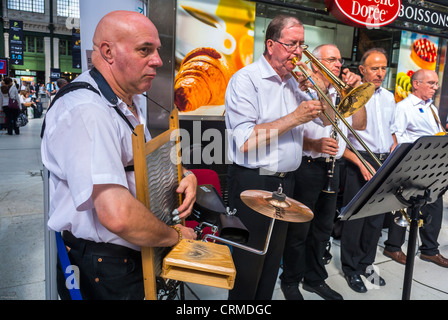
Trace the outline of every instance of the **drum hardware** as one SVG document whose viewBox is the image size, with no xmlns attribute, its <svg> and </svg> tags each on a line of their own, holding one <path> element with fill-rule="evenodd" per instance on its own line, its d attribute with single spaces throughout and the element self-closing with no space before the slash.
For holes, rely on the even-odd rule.
<svg viewBox="0 0 448 320">
<path fill-rule="evenodd" d="M 268 250 L 275 220 L 279 219 L 290 222 L 303 222 L 310 221 L 314 216 L 310 209 L 299 202 L 286 196 L 280 186 L 277 191 L 271 192 L 259 190 L 247 190 L 241 193 L 240 197 L 245 204 L 255 211 L 271 218 L 263 250 L 255 249 L 244 244 L 248 241 L 249 232 L 235 215 L 236 210 L 231 211 L 228 207 L 224 209 L 222 199 L 213 189 L 212 185 L 198 186 L 197 199 L 195 205 L 195 213 L 191 216 L 200 224 L 194 229 L 202 240 L 190 240 L 184 239 L 175 246 L 166 256 L 163 261 L 162 277 L 166 279 L 204 284 L 232 290 L 236 273 L 229 247 L 215 242 L 219 242 L 259 255 L 264 255 Z M 210 227 L 212 232 L 202 236 L 202 230 L 206 227 Z"/>
<path fill-rule="evenodd" d="M 380 161 L 344 118 L 350 116 L 366 104 L 373 94 L 375 89 L 374 85 L 370 83 L 366 83 L 357 87 L 352 89 L 336 76 L 326 67 L 307 49 L 308 45 L 303 45 L 303 52 L 307 57 L 335 88 L 342 97 L 341 103 L 336 107 L 327 96 L 314 81 L 308 73 L 302 66 L 298 65 L 299 59 L 295 56 L 291 62 L 298 67 L 303 76 L 312 83 L 313 87 L 332 109 L 337 117 L 343 122 L 353 135 L 380 168 L 382 164 Z M 324 116 L 326 117 L 336 131 L 345 141 L 350 148 L 373 177 L 375 173 L 368 163 L 354 147 L 347 137 L 342 132 L 334 121 L 330 117 L 327 112 L 323 111 Z M 407 213 L 400 209 L 401 214 L 409 219 Z M 292 73 L 296 80 L 298 79 L 294 71 Z"/>
<path fill-rule="evenodd" d="M 309 208 L 297 201 L 286 196 L 283 192 L 281 185 L 280 185 L 277 191 L 271 192 L 260 190 L 247 190 L 241 193 L 240 197 L 245 204 L 253 210 L 270 218 L 271 219 L 264 247 L 261 251 L 244 245 L 240 242 L 232 241 L 216 235 L 217 227 L 207 222 L 201 222 L 200 227 L 207 226 L 212 227 L 212 234 L 205 234 L 203 241 L 213 240 L 221 242 L 259 255 L 263 255 L 267 252 L 269 245 L 275 220 L 281 220 L 291 222 L 306 222 L 312 220 L 314 216 L 312 212 Z M 236 211 L 234 209 L 231 213 L 227 207 L 227 214 L 231 216 L 235 215 Z"/>
</svg>

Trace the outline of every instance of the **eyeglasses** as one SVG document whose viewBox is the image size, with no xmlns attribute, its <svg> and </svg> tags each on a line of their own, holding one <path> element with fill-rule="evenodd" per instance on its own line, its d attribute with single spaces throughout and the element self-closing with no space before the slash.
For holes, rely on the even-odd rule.
<svg viewBox="0 0 448 320">
<path fill-rule="evenodd" d="M 272 40 L 279 43 L 285 47 L 285 48 L 288 52 L 292 52 L 296 51 L 298 47 L 302 48 L 302 45 L 299 43 L 292 44 L 288 44 L 281 42 L 277 40 Z"/>
<path fill-rule="evenodd" d="M 329 63 L 330 64 L 335 64 L 338 60 L 342 66 L 343 64 L 344 66 L 345 61 L 344 59 L 340 59 L 333 57 L 334 58 L 320 59 L 323 60 Z"/>
<path fill-rule="evenodd" d="M 429 87 L 433 88 L 437 87 L 437 88 L 439 87 L 439 83 L 434 81 L 426 81 L 428 82 L 424 82 L 429 85 Z M 424 81 L 421 80 L 417 80 L 421 83 Z"/>
</svg>

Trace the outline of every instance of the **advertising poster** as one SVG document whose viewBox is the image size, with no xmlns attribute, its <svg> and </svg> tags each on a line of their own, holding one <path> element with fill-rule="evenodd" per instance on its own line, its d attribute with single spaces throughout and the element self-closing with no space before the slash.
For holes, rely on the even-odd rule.
<svg viewBox="0 0 448 320">
<path fill-rule="evenodd" d="M 395 99 L 397 103 L 407 97 L 411 90 L 410 78 L 416 70 L 423 69 L 435 70 L 438 57 L 437 55 L 438 49 L 438 39 L 437 37 L 420 34 L 407 31 L 402 31 L 399 56 L 397 70 L 395 93 Z"/>
<path fill-rule="evenodd" d="M 5 58 L 0 58 L 0 75 L 4 76 L 8 76 L 8 60 Z"/>
<path fill-rule="evenodd" d="M 224 96 L 229 79 L 239 69 L 253 62 L 255 3 L 241 0 L 181 0 L 177 2 L 176 31 L 176 72 L 174 94 L 174 104 L 182 114 L 206 116 L 220 116 L 224 114 Z"/>
<path fill-rule="evenodd" d="M 72 67 L 74 68 L 81 69 L 81 46 L 80 33 L 80 29 L 78 28 L 73 28 L 72 31 Z"/>
<path fill-rule="evenodd" d="M 10 63 L 16 65 L 23 65 L 24 61 L 23 56 L 24 47 L 23 26 L 23 21 L 9 20 L 9 47 Z"/>
</svg>

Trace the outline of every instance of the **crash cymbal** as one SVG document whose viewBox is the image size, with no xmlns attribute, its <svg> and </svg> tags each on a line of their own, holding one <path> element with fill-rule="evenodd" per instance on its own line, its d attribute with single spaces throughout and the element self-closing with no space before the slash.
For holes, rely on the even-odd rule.
<svg viewBox="0 0 448 320">
<path fill-rule="evenodd" d="M 260 190 L 247 190 L 242 192 L 240 196 L 243 202 L 249 207 L 255 211 L 269 217 L 279 220 L 290 222 L 306 222 L 312 220 L 314 216 L 311 210 L 301 203 L 282 194 L 279 194 L 275 192 L 271 192 Z"/>
</svg>

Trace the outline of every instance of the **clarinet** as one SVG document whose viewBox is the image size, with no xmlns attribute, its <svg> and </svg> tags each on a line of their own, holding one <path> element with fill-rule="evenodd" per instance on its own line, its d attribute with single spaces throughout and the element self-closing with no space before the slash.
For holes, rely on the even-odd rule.
<svg viewBox="0 0 448 320">
<path fill-rule="evenodd" d="M 335 193 L 333 186 L 335 164 L 336 162 L 336 157 L 334 156 L 330 156 L 326 158 L 327 177 L 327 181 L 325 186 L 322 190 L 323 192 L 328 193 Z M 338 141 L 338 136 L 337 132 L 334 127 L 333 127 L 329 136 L 337 141 Z M 336 107 L 338 106 L 340 102 L 340 98 L 338 94 L 335 103 Z M 336 115 L 334 121 L 337 126 L 338 124 L 338 118 Z"/>
</svg>

